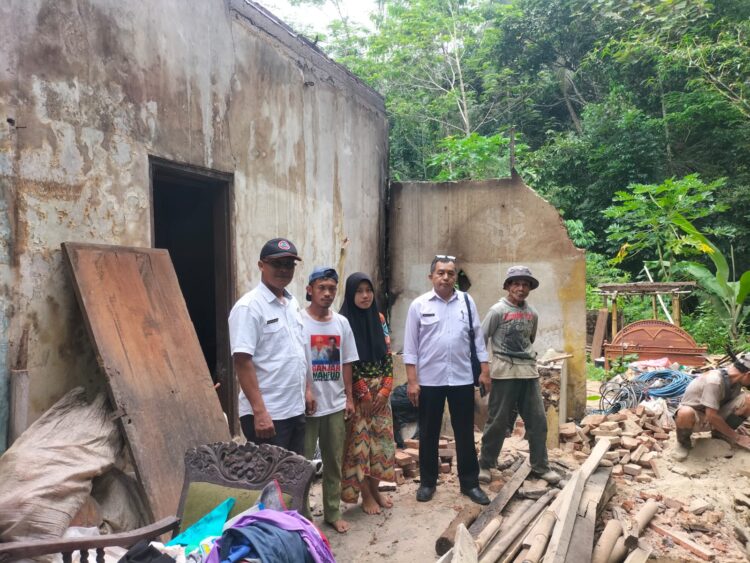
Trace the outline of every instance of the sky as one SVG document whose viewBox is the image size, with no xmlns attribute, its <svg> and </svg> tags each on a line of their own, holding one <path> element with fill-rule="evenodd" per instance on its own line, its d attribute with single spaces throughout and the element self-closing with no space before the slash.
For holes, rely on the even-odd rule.
<svg viewBox="0 0 750 563">
<path fill-rule="evenodd" d="M 326 32 L 328 24 L 334 19 L 338 18 L 338 13 L 332 2 L 327 2 L 322 6 L 291 6 L 288 0 L 254 0 L 258 3 L 295 29 L 301 29 L 300 25 L 322 33 Z M 370 26 L 369 15 L 375 9 L 375 0 L 343 0 L 342 4 L 346 16 L 353 22 L 366 26 Z"/>
</svg>

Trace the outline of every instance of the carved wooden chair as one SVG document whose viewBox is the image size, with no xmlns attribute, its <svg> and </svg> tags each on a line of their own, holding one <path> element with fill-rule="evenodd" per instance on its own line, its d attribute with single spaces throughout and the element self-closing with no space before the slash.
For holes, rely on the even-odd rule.
<svg viewBox="0 0 750 563">
<path fill-rule="evenodd" d="M 152 540 L 168 532 L 178 533 L 181 523 L 186 528 L 229 496 L 235 497 L 237 501 L 230 517 L 252 506 L 266 484 L 276 478 L 289 509 L 301 512 L 305 509 L 314 472 L 312 464 L 303 457 L 280 447 L 265 444 L 259 445 L 249 442 L 244 444 L 218 442 L 192 448 L 185 453 L 185 477 L 177 515 L 165 518 L 153 524 L 128 532 L 89 538 L 51 539 L 4 543 L 0 543 L 0 563 L 56 553 L 62 553 L 64 563 L 69 563 L 74 552 L 79 551 L 81 563 L 88 562 L 88 550 L 96 550 L 96 562 L 104 562 L 105 547 L 130 547 L 142 539 Z"/>
</svg>

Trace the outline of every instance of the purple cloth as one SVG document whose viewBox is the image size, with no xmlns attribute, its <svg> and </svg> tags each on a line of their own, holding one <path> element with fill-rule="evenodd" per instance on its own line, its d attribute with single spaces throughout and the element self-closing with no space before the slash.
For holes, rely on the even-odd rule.
<svg viewBox="0 0 750 563">
<path fill-rule="evenodd" d="M 255 521 L 260 521 L 270 523 L 282 529 L 299 533 L 316 563 L 335 563 L 334 557 L 329 547 L 316 528 L 296 511 L 279 511 L 264 509 L 239 519 L 231 528 L 240 528 L 252 525 Z M 219 549 L 221 540 L 216 540 L 204 563 L 220 563 Z"/>
</svg>

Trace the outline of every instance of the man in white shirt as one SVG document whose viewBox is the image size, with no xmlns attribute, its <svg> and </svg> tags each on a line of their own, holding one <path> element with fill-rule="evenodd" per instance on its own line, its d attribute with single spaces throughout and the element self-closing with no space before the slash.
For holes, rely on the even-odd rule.
<svg viewBox="0 0 750 563">
<path fill-rule="evenodd" d="M 300 454 L 304 453 L 305 413 L 313 414 L 315 407 L 314 398 L 312 394 L 310 364 L 304 340 L 299 303 L 285 288 L 292 281 L 297 261 L 301 260 L 294 245 L 286 238 L 275 238 L 267 242 L 262 248 L 258 265 L 261 272 L 261 283 L 237 301 L 229 315 L 230 343 L 234 367 L 241 389 L 239 396 L 239 413 L 243 433 L 248 441 L 277 445 Z"/>
<path fill-rule="evenodd" d="M 477 356 L 481 364 L 481 377 L 488 377 L 488 357 L 476 307 L 471 297 L 455 288 L 457 277 L 456 259 L 452 256 L 438 255 L 432 260 L 429 277 L 434 289 L 415 299 L 410 306 L 406 321 L 403 356 L 408 380 L 407 393 L 410 400 L 419 410 L 420 445 L 419 450 L 420 477 L 421 481 L 416 497 L 419 502 L 429 501 L 434 496 L 438 471 L 438 446 L 444 408 L 447 399 L 457 449 L 458 471 L 461 492 L 477 504 L 489 504 L 489 499 L 479 486 L 479 468 L 473 436 L 474 390 L 469 337 L 469 311 L 474 331 Z"/>
<path fill-rule="evenodd" d="M 346 434 L 346 419 L 354 413 L 352 393 L 352 363 L 359 359 L 355 340 L 348 319 L 330 309 L 337 293 L 338 275 L 334 268 L 318 267 L 310 274 L 307 289 L 307 299 L 312 303 L 302 312 L 305 340 L 312 350 L 319 347 L 320 343 L 335 343 L 339 357 L 333 359 L 330 354 L 312 361 L 313 389 L 317 406 L 316 413 L 307 417 L 305 443 L 305 456 L 312 460 L 318 441 L 323 463 L 323 498 L 324 520 L 340 534 L 349 530 L 349 523 L 342 519 L 340 510 L 342 467 Z"/>
</svg>

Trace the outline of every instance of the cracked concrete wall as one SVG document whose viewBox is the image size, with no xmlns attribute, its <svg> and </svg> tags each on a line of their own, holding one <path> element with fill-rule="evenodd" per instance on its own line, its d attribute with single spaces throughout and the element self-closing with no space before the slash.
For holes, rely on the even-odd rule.
<svg viewBox="0 0 750 563">
<path fill-rule="evenodd" d="M 60 242 L 72 241 L 146 247 L 152 245 L 149 155 L 234 174 L 232 201 L 234 289 L 238 296 L 260 281 L 256 263 L 262 242 L 275 236 L 289 236 L 297 245 L 305 261 L 290 289 L 301 297 L 307 272 L 315 264 L 337 264 L 346 238 L 352 240 L 346 251 L 346 270 L 362 269 L 378 275 L 387 164 L 387 125 L 382 98 L 293 34 L 263 9 L 243 0 L 124 2 L 117 0 L 14 0 L 0 5 L 0 176 L 0 295 L 0 426 L 6 422 L 7 410 L 4 380 L 22 335 L 28 332 L 28 352 L 19 361 L 29 368 L 31 384 L 30 408 L 32 421 L 73 385 L 83 383 L 94 390 L 102 381 L 60 252 Z"/>
<path fill-rule="evenodd" d="M 529 299 L 539 313 L 539 327 L 534 349 L 541 355 L 550 347 L 574 355 L 569 361 L 567 416 L 583 416 L 586 396 L 585 381 L 585 252 L 572 244 L 558 211 L 515 176 L 513 178 L 478 182 L 392 184 L 389 247 L 392 338 L 396 352 L 402 350 L 404 325 L 409 305 L 414 298 L 433 288 L 428 278 L 430 264 L 436 253 L 457 256 L 459 269 L 466 273 L 472 285 L 469 291 L 477 305 L 481 318 L 503 294 L 502 283 L 508 267 L 515 264 L 523 264 L 529 267 L 540 282 L 540 287 L 532 292 Z"/>
</svg>

